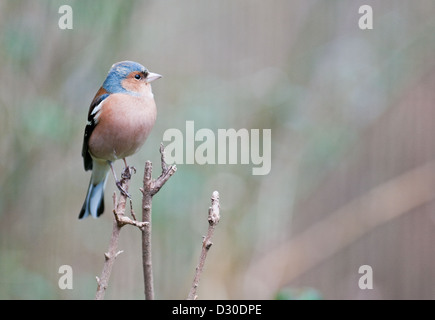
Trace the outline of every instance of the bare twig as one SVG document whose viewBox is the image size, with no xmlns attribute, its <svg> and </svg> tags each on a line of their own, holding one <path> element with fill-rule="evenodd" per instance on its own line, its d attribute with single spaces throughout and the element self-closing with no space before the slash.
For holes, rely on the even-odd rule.
<svg viewBox="0 0 435 320">
<path fill-rule="evenodd" d="M 113 221 L 113 226 L 112 233 L 109 245 L 109 250 L 104 254 L 105 260 L 102 272 L 100 277 L 96 277 L 97 283 L 97 290 L 95 300 L 100 300 L 104 299 L 105 292 L 107 288 L 110 276 L 114 262 L 116 258 L 122 251 L 117 251 L 119 236 L 120 231 L 122 226 L 119 225 L 115 219 Z"/>
<path fill-rule="evenodd" d="M 196 268 L 196 270 L 193 282 L 187 300 L 196 300 L 197 298 L 196 292 L 199 285 L 200 279 L 208 252 L 213 243 L 211 241 L 212 235 L 213 237 L 214 230 L 220 219 L 220 212 L 219 195 L 218 191 L 214 191 L 211 198 L 211 206 L 208 212 L 208 221 L 209 225 L 207 235 L 203 238 L 202 248 L 198 265 Z"/>
<path fill-rule="evenodd" d="M 151 192 L 152 186 L 152 163 L 148 160 L 145 165 L 144 180 L 143 182 L 144 188 L 140 190 L 143 192 L 142 213 L 142 221 L 148 223 L 142 232 L 142 257 L 143 263 L 144 285 L 145 300 L 154 300 L 153 276 L 152 269 L 151 244 L 151 213 L 152 197 Z"/>
<path fill-rule="evenodd" d="M 115 192 L 113 195 L 114 214 L 112 234 L 110 239 L 108 252 L 104 253 L 105 260 L 102 272 L 100 277 L 96 277 L 97 281 L 97 290 L 95 299 L 100 300 L 104 299 L 105 292 L 107 288 L 113 265 L 116 258 L 122 251 L 117 250 L 120 232 L 122 227 L 127 224 L 133 225 L 143 230 L 146 223 L 144 222 L 140 222 L 131 219 L 125 215 L 125 211 L 127 196 L 120 193 L 119 199 L 118 201 Z M 129 186 L 130 168 L 127 167 L 122 175 L 121 184 L 123 189 L 127 192 Z"/>
<path fill-rule="evenodd" d="M 140 189 L 143 195 L 142 208 L 142 222 L 145 224 L 142 230 L 142 252 L 145 294 L 145 300 L 153 300 L 154 298 L 152 263 L 151 250 L 152 247 L 151 242 L 151 222 L 152 198 L 163 186 L 170 177 L 175 173 L 177 169 L 175 165 L 167 166 L 165 159 L 164 147 L 162 143 L 160 147 L 162 173 L 156 180 L 152 179 L 152 163 L 149 161 L 146 162 L 145 167 L 143 183 L 143 188 Z"/>
</svg>

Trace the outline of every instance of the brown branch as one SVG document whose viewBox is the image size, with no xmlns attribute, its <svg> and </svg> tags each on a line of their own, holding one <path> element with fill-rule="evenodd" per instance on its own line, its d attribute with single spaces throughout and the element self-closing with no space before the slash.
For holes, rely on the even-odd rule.
<svg viewBox="0 0 435 320">
<path fill-rule="evenodd" d="M 152 197 L 151 193 L 152 187 L 152 163 L 148 160 L 145 165 L 144 179 L 143 184 L 145 186 L 141 190 L 143 194 L 142 211 L 142 221 L 148 223 L 142 232 L 142 257 L 143 263 L 144 285 L 145 300 L 154 300 L 153 276 L 152 269 L 151 244 L 151 215 Z"/>
<path fill-rule="evenodd" d="M 153 276 L 152 267 L 152 258 L 151 254 L 152 250 L 151 239 L 151 224 L 152 202 L 152 198 L 163 186 L 170 177 L 175 173 L 177 169 L 175 165 L 167 166 L 165 159 L 164 147 L 162 143 L 160 147 L 162 173 L 156 180 L 152 179 L 152 163 L 148 160 L 145 165 L 143 184 L 143 188 L 140 189 L 143 195 L 142 208 L 142 222 L 145 224 L 142 230 L 142 254 L 143 264 L 144 284 L 145 300 L 154 300 Z"/>
<path fill-rule="evenodd" d="M 199 285 L 200 279 L 208 252 L 213 243 L 212 244 L 211 239 L 214 233 L 214 230 L 220 219 L 220 212 L 219 195 L 218 191 L 214 191 L 211 198 L 211 202 L 212 206 L 209 208 L 208 215 L 208 221 L 209 225 L 207 235 L 203 238 L 202 248 L 198 265 L 196 268 L 196 270 L 193 282 L 187 300 L 196 300 L 197 298 L 196 292 Z"/>
<path fill-rule="evenodd" d="M 123 251 L 118 251 L 117 246 L 118 248 L 119 235 L 122 227 L 127 224 L 133 225 L 143 230 L 146 224 L 145 222 L 140 222 L 131 219 L 125 215 L 125 211 L 127 196 L 121 193 L 118 201 L 117 199 L 115 191 L 113 195 L 114 214 L 112 234 L 110 239 L 108 252 L 104 253 L 105 260 L 102 272 L 100 277 L 96 277 L 97 281 L 97 290 L 95 299 L 100 300 L 104 299 L 105 292 L 107 288 L 113 265 L 116 258 Z M 130 176 L 130 169 L 128 166 L 124 171 L 121 181 L 122 188 L 126 191 L 128 191 Z"/>
</svg>

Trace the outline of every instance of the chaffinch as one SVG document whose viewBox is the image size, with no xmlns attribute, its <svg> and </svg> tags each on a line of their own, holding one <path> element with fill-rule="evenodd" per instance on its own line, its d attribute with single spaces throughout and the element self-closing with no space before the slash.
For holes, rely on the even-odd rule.
<svg viewBox="0 0 435 320">
<path fill-rule="evenodd" d="M 79 216 L 79 220 L 88 216 L 96 218 L 104 212 L 104 189 L 110 167 L 114 176 L 116 184 L 121 192 L 125 193 L 116 177 L 112 163 L 118 159 L 123 159 L 127 168 L 126 157 L 135 153 L 142 146 L 149 134 L 156 120 L 156 107 L 150 83 L 162 76 L 158 74 L 149 72 L 145 67 L 138 63 L 130 61 L 117 62 L 112 66 L 102 86 L 96 94 L 90 106 L 88 114 L 88 122 L 85 128 L 82 152 L 85 170 L 92 170 L 92 175 L 85 200 Z"/>
</svg>

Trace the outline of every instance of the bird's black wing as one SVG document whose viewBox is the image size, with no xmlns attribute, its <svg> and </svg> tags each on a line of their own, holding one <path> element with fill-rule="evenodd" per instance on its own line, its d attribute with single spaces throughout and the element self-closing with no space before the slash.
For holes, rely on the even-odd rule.
<svg viewBox="0 0 435 320">
<path fill-rule="evenodd" d="M 89 139 L 98 122 L 96 116 L 99 110 L 96 112 L 95 108 L 101 108 L 100 103 L 110 95 L 108 93 L 100 94 L 98 92 L 96 96 L 90 105 L 88 117 L 88 122 L 85 128 L 84 135 L 82 150 L 82 155 L 84 163 L 84 167 L 86 171 L 88 170 L 92 170 L 92 158 L 90 154 L 88 149 L 88 145 Z"/>
</svg>

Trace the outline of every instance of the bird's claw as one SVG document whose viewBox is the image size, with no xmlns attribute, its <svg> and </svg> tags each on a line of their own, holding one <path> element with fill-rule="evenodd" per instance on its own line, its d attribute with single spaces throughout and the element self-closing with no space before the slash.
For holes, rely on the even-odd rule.
<svg viewBox="0 0 435 320">
<path fill-rule="evenodd" d="M 131 177 L 131 172 L 132 170 L 135 174 L 136 172 L 136 168 L 133 166 L 127 166 L 122 173 L 121 176 L 122 179 L 127 179 L 128 181 Z"/>
<path fill-rule="evenodd" d="M 131 197 L 129 193 L 122 187 L 122 184 L 119 180 L 118 182 L 117 180 L 116 185 L 120 191 L 122 195 L 123 195 L 131 199 Z"/>
</svg>

